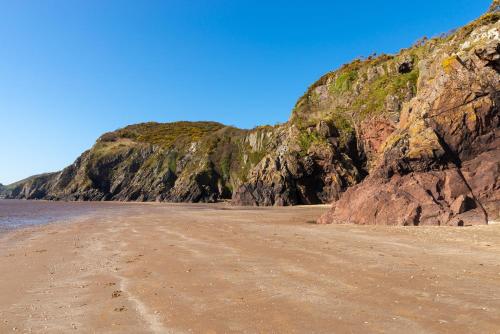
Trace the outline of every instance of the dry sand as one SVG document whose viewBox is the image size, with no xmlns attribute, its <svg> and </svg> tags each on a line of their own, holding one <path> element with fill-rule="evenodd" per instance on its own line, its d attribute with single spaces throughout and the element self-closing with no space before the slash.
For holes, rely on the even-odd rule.
<svg viewBox="0 0 500 334">
<path fill-rule="evenodd" d="M 282 208 L 231 208 L 225 205 L 116 204 L 119 210 L 97 216 L 87 216 L 69 224 L 61 223 L 9 232 L 0 236 L 0 333 L 20 332 L 53 333 L 393 333 L 500 333 L 500 225 L 461 228 L 445 227 L 418 227 L 414 228 L 336 225 L 322 226 L 304 223 L 317 217 L 326 210 L 326 206 Z"/>
</svg>

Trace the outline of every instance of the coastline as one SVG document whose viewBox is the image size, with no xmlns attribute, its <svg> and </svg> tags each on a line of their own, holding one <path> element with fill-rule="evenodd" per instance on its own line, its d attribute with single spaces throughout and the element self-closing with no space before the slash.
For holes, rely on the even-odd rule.
<svg viewBox="0 0 500 334">
<path fill-rule="evenodd" d="M 201 204 L 163 204 L 159 205 L 122 205 L 120 210 L 112 210 L 56 223 L 10 231 L 0 235 L 0 268 L 9 268 L 0 272 L 0 332 L 47 332 L 168 333 L 278 332 L 328 332 L 335 328 L 337 332 L 408 333 L 437 332 L 467 333 L 473 331 L 492 333 L 500 324 L 500 287 L 500 225 L 458 228 L 448 227 L 403 227 L 305 224 L 328 208 L 322 207 L 251 208 Z"/>
<path fill-rule="evenodd" d="M 2 205 L 10 203 L 19 204 L 29 208 L 28 203 L 39 204 L 46 204 L 46 206 L 54 206 L 51 211 L 56 212 L 61 208 L 56 207 L 63 205 L 69 206 L 68 212 L 47 218 L 45 212 L 37 212 L 32 216 L 25 219 L 15 219 L 19 217 L 12 217 L 7 211 L 0 215 L 0 235 L 7 232 L 21 229 L 50 224 L 66 223 L 81 217 L 94 215 L 98 218 L 100 213 L 110 213 L 106 210 L 113 209 L 128 208 L 128 207 L 149 205 L 153 206 L 176 207 L 183 207 L 195 209 L 202 207 L 207 207 L 224 210 L 229 209 L 246 211 L 258 208 L 254 206 L 242 206 L 234 205 L 229 201 L 222 201 L 214 203 L 191 203 L 142 201 L 70 201 L 56 200 L 34 199 L 29 200 L 23 199 L 0 199 L 0 210 L 5 209 Z M 295 208 L 330 208 L 331 204 L 316 204 L 314 205 L 296 205 Z M 258 210 L 272 210 L 273 206 L 262 206 Z M 26 208 L 18 208 L 13 210 L 16 215 Z M 51 208 L 45 208 L 46 211 Z"/>
</svg>

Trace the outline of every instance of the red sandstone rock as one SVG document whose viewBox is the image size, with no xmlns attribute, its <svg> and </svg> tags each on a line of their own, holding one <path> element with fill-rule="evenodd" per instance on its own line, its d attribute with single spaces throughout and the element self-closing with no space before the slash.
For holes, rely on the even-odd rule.
<svg viewBox="0 0 500 334">
<path fill-rule="evenodd" d="M 485 224 L 500 217 L 500 116 L 499 112 L 500 98 L 500 76 L 498 62 L 500 58 L 500 40 L 497 20 L 497 25 L 487 25 L 469 33 L 465 42 L 454 44 L 453 39 L 442 49 L 437 48 L 433 57 L 419 64 L 420 74 L 416 95 L 404 108 L 397 128 L 382 145 L 380 159 L 369 177 L 360 184 L 347 190 L 338 201 L 333 203 L 331 211 L 319 219 L 318 223 L 345 223 L 399 225 L 468 225 Z"/>
</svg>

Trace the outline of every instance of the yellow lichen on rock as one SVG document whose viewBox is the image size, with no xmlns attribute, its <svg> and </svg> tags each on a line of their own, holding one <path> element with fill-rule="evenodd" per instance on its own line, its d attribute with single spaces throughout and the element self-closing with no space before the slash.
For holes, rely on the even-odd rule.
<svg viewBox="0 0 500 334">
<path fill-rule="evenodd" d="M 413 124 L 409 129 L 409 150 L 406 156 L 411 159 L 431 158 L 445 153 L 441 146 L 438 138 L 434 131 L 430 128 L 425 126 L 424 121 L 420 121 Z"/>
<path fill-rule="evenodd" d="M 449 74 L 453 71 L 454 63 L 457 62 L 457 58 L 454 54 L 453 56 L 447 57 L 442 60 L 441 65 L 445 73 Z"/>
</svg>

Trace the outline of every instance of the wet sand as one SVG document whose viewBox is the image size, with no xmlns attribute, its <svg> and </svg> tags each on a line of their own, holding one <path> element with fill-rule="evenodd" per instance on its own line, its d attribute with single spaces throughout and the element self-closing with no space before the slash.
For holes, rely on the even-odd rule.
<svg viewBox="0 0 500 334">
<path fill-rule="evenodd" d="M 327 206 L 280 208 L 233 208 L 227 205 L 141 204 L 117 204 L 115 209 L 75 218 L 72 223 L 32 227 L 0 234 L 0 333 L 20 332 L 49 333 L 498 333 L 500 329 L 500 225 L 461 228 L 445 227 L 396 227 L 336 225 L 322 226 L 305 223 L 327 210 Z"/>
</svg>

